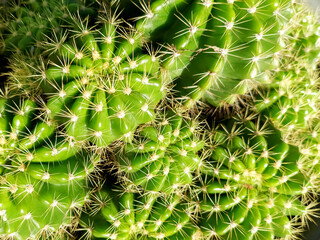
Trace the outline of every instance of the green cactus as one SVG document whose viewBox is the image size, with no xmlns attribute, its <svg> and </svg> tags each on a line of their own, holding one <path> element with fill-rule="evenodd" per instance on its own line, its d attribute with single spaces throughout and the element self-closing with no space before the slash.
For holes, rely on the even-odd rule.
<svg viewBox="0 0 320 240">
<path fill-rule="evenodd" d="M 151 239 L 168 239 L 173 240 L 184 239 L 191 240 L 200 239 L 201 234 L 196 226 L 192 222 L 192 207 L 178 195 L 171 195 L 165 198 L 156 193 L 146 195 L 138 193 L 129 188 L 123 188 L 116 190 L 111 190 L 106 184 L 102 189 L 98 189 L 92 197 L 91 204 L 91 214 L 83 214 L 81 218 L 81 225 L 84 232 L 83 239 L 90 239 L 96 238 L 107 239 Z"/>
<path fill-rule="evenodd" d="M 14 156 L 21 162 L 53 162 L 67 159 L 75 154 L 80 148 L 74 143 L 74 139 L 63 132 L 59 133 L 56 129 L 57 127 L 56 123 L 47 117 L 47 112 L 41 111 L 39 106 L 33 101 L 29 99 L 22 99 L 1 97 L 0 102 L 0 163 L 4 164 L 8 158 Z M 39 120 L 34 120 L 34 118 L 39 118 Z"/>
<path fill-rule="evenodd" d="M 59 133 L 54 122 L 50 121 L 39 109 L 38 105 L 33 100 L 8 97 L 5 93 L 0 100 L 0 217 L 0 239 L 56 239 L 55 236 L 62 234 L 72 225 L 76 214 L 85 202 L 89 191 L 86 187 L 88 182 L 92 180 L 90 174 L 95 170 L 100 158 L 97 154 L 82 151 L 74 142 L 72 138 L 63 133 Z"/>
<path fill-rule="evenodd" d="M 222 103 L 234 103 L 238 96 L 246 93 L 264 80 L 264 71 L 275 68 L 279 55 L 279 51 L 283 49 L 288 36 L 287 32 L 290 27 L 289 22 L 295 11 L 292 1 L 288 0 L 263 1 L 259 0 L 221 0 L 217 1 L 209 0 L 192 0 L 186 1 L 176 0 L 164 1 L 158 0 L 149 4 L 145 3 L 140 7 L 144 12 L 144 16 L 138 17 L 137 28 L 140 32 L 144 33 L 151 39 L 168 46 L 164 53 L 164 67 L 169 73 L 172 78 L 179 77 L 176 81 L 177 96 L 183 99 L 187 107 L 194 105 L 195 101 L 203 97 L 208 102 L 213 105 L 218 105 Z"/>
<path fill-rule="evenodd" d="M 27 52 L 30 54 L 39 54 L 44 51 L 40 47 L 42 41 L 45 40 L 45 35 L 49 35 L 52 30 L 56 35 L 61 29 L 63 24 L 66 24 L 69 19 L 69 13 L 75 13 L 79 12 L 83 17 L 94 13 L 94 10 L 87 6 L 86 1 L 80 0 L 45 0 L 47 1 L 29 0 L 24 1 L 18 0 L 9 0 L 4 5 L 4 9 L 0 21 L 0 33 L 2 36 L 0 52 L 4 51 L 9 55 L 13 55 L 13 53 Z"/>
<path fill-rule="evenodd" d="M 170 193 L 184 191 L 193 183 L 194 178 L 193 174 L 199 169 L 202 163 L 202 159 L 196 154 L 206 145 L 202 135 L 201 126 L 196 118 L 192 120 L 173 112 L 169 112 L 164 116 L 159 116 L 153 124 L 146 125 L 139 129 L 139 133 L 132 143 L 128 143 L 117 156 L 120 167 L 120 172 L 124 173 L 124 178 L 134 184 L 142 187 L 145 191 Z"/>
<path fill-rule="evenodd" d="M 306 224 L 307 220 L 315 215 L 316 202 L 312 196 L 318 183 L 317 174 L 310 174 L 308 167 L 305 163 L 306 157 L 300 153 L 298 148 L 284 142 L 279 131 L 274 128 L 269 122 L 255 115 L 245 114 L 228 120 L 224 120 L 211 132 L 212 155 L 202 170 L 202 177 L 199 183 L 198 193 L 202 219 L 199 224 L 207 238 L 228 239 L 294 239 Z"/>
<path fill-rule="evenodd" d="M 104 147 L 118 139 L 131 139 L 135 130 L 138 125 L 154 119 L 154 109 L 159 102 L 166 94 L 166 77 L 161 72 L 157 55 L 150 51 L 146 53 L 143 52 L 141 35 L 130 26 L 122 27 L 116 13 L 112 13 L 106 6 L 105 11 L 100 15 L 101 27 L 91 28 L 86 20 L 82 20 L 77 17 L 73 17 L 74 30 L 70 30 L 68 39 L 56 45 L 55 53 L 51 55 L 51 65 L 41 74 L 39 81 L 42 90 L 48 97 L 47 105 L 52 114 L 51 118 L 56 119 L 62 123 L 68 135 L 74 137 L 76 141 L 91 141 L 99 147 Z"/>
<path fill-rule="evenodd" d="M 318 121 L 319 115 L 318 111 L 319 107 L 319 93 L 318 74 L 317 65 L 320 59 L 320 41 L 319 34 L 320 26 L 315 16 L 304 9 L 301 15 L 301 21 L 297 22 L 297 25 L 293 32 L 291 42 L 291 47 L 287 49 L 286 57 L 282 59 L 281 64 L 277 70 L 269 73 L 269 84 L 258 89 L 258 93 L 254 97 L 254 107 L 261 114 L 271 119 L 273 123 L 281 132 L 286 141 L 299 147 L 301 152 L 305 155 L 312 155 L 311 159 L 316 163 L 319 161 L 319 138 L 318 140 L 319 128 Z"/>
<path fill-rule="evenodd" d="M 255 240 L 296 239 L 313 217 L 317 217 L 316 196 L 319 191 L 320 143 L 318 66 L 320 56 L 319 21 L 299 3 L 289 0 L 126 0 L 96 1 L 72 0 L 22 1 L 8 0 L 7 5 L 0 4 L 0 45 L 9 61 L 9 70 L 5 73 L 7 80 L 0 93 L 0 239 L 98 239 L 239 240 Z M 210 125 L 201 121 L 202 104 L 182 115 L 199 100 L 214 106 L 236 103 L 241 97 L 236 116 L 213 115 L 213 129 L 203 130 Z M 140 16 L 133 8 L 138 8 L 144 13 Z M 167 91 L 176 99 L 165 97 Z M 172 92 L 168 91 L 171 84 L 175 85 Z M 177 100 L 184 105 L 174 105 Z"/>
<path fill-rule="evenodd" d="M 31 239 L 57 239 L 57 237 L 65 234 L 68 228 L 72 227 L 79 210 L 86 201 L 88 197 L 88 189 L 86 189 L 87 182 L 90 178 L 89 174 L 94 170 L 100 158 L 97 155 L 83 152 L 69 157 L 58 162 L 52 162 L 44 160 L 40 162 L 35 162 L 31 161 L 23 163 L 14 157 L 7 159 L 6 164 L 0 165 L 0 237 L 2 239 L 14 239 L 18 240 Z"/>
</svg>

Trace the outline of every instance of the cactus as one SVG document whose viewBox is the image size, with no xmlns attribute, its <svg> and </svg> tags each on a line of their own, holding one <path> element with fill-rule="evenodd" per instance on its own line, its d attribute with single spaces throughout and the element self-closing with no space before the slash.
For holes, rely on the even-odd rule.
<svg viewBox="0 0 320 240">
<path fill-rule="evenodd" d="M 8 0 L 8 4 L 0 4 L 0 44 L 9 62 L 9 70 L 2 70 L 8 81 L 0 86 L 0 171 L 0 239 L 7 239 L 151 239 L 188 240 L 217 239 L 222 240 L 297 239 L 312 218 L 318 217 L 315 199 L 319 190 L 320 144 L 318 66 L 320 54 L 319 23 L 300 3 L 289 0 L 114 0 L 100 2 L 77 0 L 18 1 Z M 203 103 L 191 109 L 199 99 L 213 106 L 215 113 L 225 106 L 236 103 L 236 114 L 213 114 L 213 128 L 205 130 L 210 124 L 204 121 Z M 134 7 L 139 8 L 144 14 L 133 11 Z"/>
<path fill-rule="evenodd" d="M 87 182 L 90 178 L 89 174 L 93 171 L 100 158 L 96 154 L 82 152 L 60 160 L 62 162 L 53 162 L 47 159 L 40 162 L 29 161 L 24 163 L 14 157 L 7 159 L 6 164 L 0 164 L 0 195 L 1 199 L 0 208 L 0 238 L 21 240 L 28 239 L 58 239 L 59 235 L 62 239 L 66 239 L 62 237 L 67 232 L 68 228 L 73 228 L 75 217 L 79 214 L 79 210 L 86 201 L 89 190 L 86 188 Z"/>
<path fill-rule="evenodd" d="M 91 141 L 99 147 L 104 147 L 118 139 L 130 139 L 137 125 L 154 120 L 154 108 L 166 93 L 166 84 L 165 75 L 160 73 L 159 61 L 156 55 L 152 52 L 143 53 L 141 36 L 131 26 L 125 27 L 120 25 L 121 21 L 117 17 L 117 13 L 112 13 L 106 6 L 100 17 L 100 26 L 92 29 L 88 24 L 88 17 L 84 20 L 72 15 L 74 29 L 69 31 L 69 37 L 56 43 L 47 43 L 52 49 L 50 66 L 46 69 L 42 69 L 38 81 L 34 81 L 48 97 L 47 107 L 53 114 L 49 117 L 62 123 L 68 135 L 74 137 L 76 141 L 86 142 Z"/>
<path fill-rule="evenodd" d="M 268 78 L 269 84 L 260 88 L 255 101 L 256 109 L 269 117 L 279 124 L 291 128 L 297 129 L 306 128 L 309 122 L 317 115 L 318 95 L 317 90 L 318 86 L 317 84 L 318 74 L 317 65 L 320 59 L 320 40 L 319 35 L 320 25 L 312 14 L 309 13 L 304 9 L 299 19 L 301 19 L 298 23 L 292 34 L 291 45 L 287 50 L 280 66 L 269 74 Z"/>
<path fill-rule="evenodd" d="M 117 156 L 120 167 L 120 172 L 124 172 L 124 177 L 135 185 L 138 185 L 146 191 L 157 192 L 162 192 L 168 194 L 174 192 L 184 192 L 193 182 L 193 173 L 202 165 L 202 160 L 197 153 L 204 147 L 205 143 L 201 129 L 201 127 L 196 118 L 192 120 L 170 111 L 164 116 L 159 116 L 153 124 L 146 125 L 139 129 L 139 133 L 131 144 L 127 144 Z"/>
<path fill-rule="evenodd" d="M 212 105 L 227 103 L 234 103 L 239 95 L 243 95 L 260 83 L 264 81 L 264 71 L 275 68 L 279 52 L 285 45 L 290 27 L 289 19 L 294 15 L 295 8 L 292 1 L 286 0 L 274 1 L 248 0 L 243 1 L 225 0 L 214 1 L 210 0 L 195 0 L 183 1 L 179 0 L 165 1 L 158 0 L 150 4 L 144 3 L 140 8 L 144 11 L 144 15 L 137 17 L 137 29 L 152 39 L 166 45 L 168 49 L 164 51 L 164 68 L 169 71 L 171 78 L 180 77 L 176 81 L 177 96 L 183 99 L 187 107 L 193 106 L 196 100 L 203 98 Z"/>
<path fill-rule="evenodd" d="M 96 238 L 111 239 L 173 239 L 171 240 L 185 239 L 192 240 L 199 239 L 200 233 L 198 229 L 192 222 L 192 207 L 179 196 L 175 194 L 167 197 L 160 197 L 158 193 L 145 195 L 135 192 L 129 187 L 123 188 L 116 190 L 112 190 L 106 185 L 101 188 L 97 189 L 91 200 L 91 214 L 83 214 L 81 218 L 81 226 L 84 231 L 83 236 L 84 239 L 92 239 Z"/>
<path fill-rule="evenodd" d="M 281 133 L 273 127 L 270 122 L 253 114 L 247 113 L 231 119 L 222 121 L 211 133 L 212 155 L 202 170 L 202 177 L 199 181 L 198 193 L 202 219 L 199 224 L 207 238 L 228 239 L 295 239 L 310 217 L 315 216 L 316 204 L 312 197 L 318 184 L 317 174 L 310 174 L 309 169 L 306 163 L 307 158 L 300 153 L 297 147 L 287 144 L 282 140 Z"/>
<path fill-rule="evenodd" d="M 89 191 L 86 187 L 91 178 L 90 174 L 94 171 L 100 159 L 97 154 L 85 152 L 75 145 L 74 141 L 64 133 L 59 133 L 54 122 L 47 119 L 44 113 L 39 110 L 39 106 L 33 101 L 29 99 L 20 99 L 16 97 L 8 97 L 12 94 L 4 92 L 0 100 L 0 200 L 0 239 L 50 239 L 65 232 L 67 228 L 72 226 L 74 217 L 85 202 Z"/>
<path fill-rule="evenodd" d="M 49 0 L 45 1 L 31 0 L 24 1 L 16 0 L 10 0 L 5 3 L 3 13 L 0 20 L 0 33 L 3 35 L 0 46 L 2 45 L 0 52 L 3 51 L 10 55 L 14 53 L 27 52 L 30 54 L 39 54 L 44 51 L 40 49 L 41 43 L 52 30 L 57 34 L 62 29 L 62 24 L 66 24 L 69 19 L 69 12 L 75 13 L 79 12 L 83 17 L 94 13 L 93 9 L 85 5 L 86 1 L 78 0 Z"/>
<path fill-rule="evenodd" d="M 79 149 L 72 138 L 65 133 L 56 131 L 57 123 L 47 118 L 47 113 L 42 111 L 40 107 L 33 101 L 29 99 L 6 98 L 7 92 L 0 100 L 1 127 L 0 130 L 0 163 L 3 165 L 8 158 L 14 156 L 21 162 L 51 162 L 64 160 L 74 155 Z"/>
<path fill-rule="evenodd" d="M 293 32 L 291 47 L 287 49 L 286 57 L 282 59 L 281 65 L 274 71 L 269 74 L 269 79 L 270 83 L 264 87 L 260 87 L 253 101 L 256 111 L 272 120 L 273 124 L 281 131 L 284 138 L 291 144 L 298 146 L 303 154 L 311 157 L 315 165 L 319 160 L 319 142 L 318 138 L 319 130 L 318 121 L 319 115 L 318 111 L 319 107 L 318 78 L 319 80 L 317 66 L 320 59 L 320 51 L 319 24 L 317 19 L 310 13 L 304 9 L 301 14 L 300 20 Z"/>
</svg>

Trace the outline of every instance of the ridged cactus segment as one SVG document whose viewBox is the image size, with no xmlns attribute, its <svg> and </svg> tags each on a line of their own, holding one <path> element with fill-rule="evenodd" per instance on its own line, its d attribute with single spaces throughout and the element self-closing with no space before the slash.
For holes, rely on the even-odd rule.
<svg viewBox="0 0 320 240">
<path fill-rule="evenodd" d="M 272 74 L 273 83 L 267 87 L 261 88 L 255 99 L 255 108 L 264 115 L 270 118 L 274 123 L 285 135 L 291 132 L 303 129 L 307 129 L 310 124 L 318 115 L 319 95 L 318 90 L 317 76 L 308 74 L 307 70 L 302 68 L 289 69 L 276 72 Z"/>
<path fill-rule="evenodd" d="M 94 170 L 99 160 L 99 156 L 94 154 L 82 152 L 72 156 L 60 163 L 54 162 L 44 162 L 39 163 L 31 162 L 23 163 L 14 157 L 7 159 L 11 164 L 1 165 L 2 170 L 0 178 L 0 195 L 1 199 L 0 208 L 0 237 L 6 239 L 16 239 L 20 240 L 29 239 L 54 239 L 61 238 L 74 223 L 74 218 L 87 199 L 89 190 L 85 188 L 90 179 L 90 175 Z"/>
<path fill-rule="evenodd" d="M 310 173 L 304 163 L 304 156 L 300 153 L 298 148 L 285 143 L 281 138 L 281 134 L 268 122 L 253 115 L 245 115 L 238 118 L 223 121 L 211 134 L 212 155 L 203 169 L 201 183 L 199 189 L 199 202 L 202 213 L 202 220 L 199 224 L 207 238 L 228 239 L 292 239 L 301 231 L 307 219 L 314 214 L 316 203 L 311 196 L 315 189 L 316 183 L 316 175 Z"/>
<path fill-rule="evenodd" d="M 310 157 L 311 166 L 317 166 L 319 159 L 319 138 L 318 140 L 319 128 L 318 121 L 319 115 L 318 111 L 319 107 L 319 86 L 318 82 L 319 78 L 317 68 L 320 58 L 319 24 L 314 15 L 301 7 L 296 11 L 299 11 L 298 20 L 291 34 L 291 44 L 286 51 L 281 61 L 281 65 L 274 71 L 268 74 L 270 83 L 264 87 L 260 87 L 254 99 L 254 105 L 257 111 L 261 114 L 271 119 L 273 123 L 282 133 L 288 143 L 298 146 L 303 154 Z"/>
<path fill-rule="evenodd" d="M 57 126 L 54 121 L 48 119 L 46 112 L 42 111 L 35 101 L 29 99 L 5 98 L 0 98 L 0 157 L 2 165 L 10 157 L 15 156 L 16 159 L 21 162 L 52 162 L 65 160 L 74 155 L 79 149 L 74 142 L 73 138 L 62 132 L 57 131 Z"/>
<path fill-rule="evenodd" d="M 59 131 L 55 123 L 48 118 L 48 113 L 44 111 L 45 107 L 40 107 L 34 100 L 15 97 L 9 97 L 11 93 L 4 92 L 0 100 L 0 221 L 0 239 L 50 239 L 65 232 L 67 228 L 71 226 L 75 214 L 84 203 L 89 191 L 86 186 L 91 179 L 90 175 L 95 169 L 100 159 L 98 155 L 81 151 L 72 138 Z"/>
<path fill-rule="evenodd" d="M 98 190 L 92 200 L 92 209 L 93 211 L 91 215 L 83 214 L 81 225 L 86 232 L 84 236 L 88 239 L 96 238 L 129 240 L 132 239 L 184 239 L 193 240 L 198 239 L 199 233 L 198 229 L 192 223 L 191 209 L 186 202 L 181 199 L 178 195 L 171 195 L 166 198 L 160 197 L 157 193 L 150 195 L 141 195 L 130 190 L 126 189 L 121 189 L 121 193 L 104 187 Z"/>
<path fill-rule="evenodd" d="M 8 0 L 4 6 L 4 12 L 0 20 L 0 33 L 2 33 L 3 37 L 1 44 L 4 51 L 8 53 L 17 52 L 26 52 L 34 54 L 40 54 L 39 48 L 41 43 L 45 38 L 45 35 L 49 35 L 52 29 L 56 34 L 61 30 L 62 26 L 61 25 L 66 23 L 70 18 L 69 17 L 70 12 L 75 13 L 79 12 L 80 15 L 86 16 L 93 13 L 93 9 L 85 5 L 85 1 L 79 0 L 80 1 L 74 0 L 67 1 L 61 0 L 49 0 L 45 1 L 31 0 L 24 1 Z"/>
<path fill-rule="evenodd" d="M 201 135 L 201 126 L 197 120 L 177 115 L 174 113 L 170 112 L 167 114 L 159 117 L 153 124 L 142 127 L 133 142 L 127 144 L 119 155 L 118 160 L 120 166 L 120 170 L 124 175 L 125 179 L 133 183 L 134 185 L 142 187 L 145 191 L 171 193 L 185 190 L 191 185 L 194 179 L 194 174 L 200 167 L 203 159 L 196 154 L 205 146 L 205 141 Z"/>
<path fill-rule="evenodd" d="M 290 34 L 292 35 L 290 49 L 287 50 L 291 52 L 294 63 L 299 65 L 303 65 L 310 71 L 316 70 L 319 61 L 320 43 L 319 37 L 320 35 L 320 26 L 318 18 L 310 9 L 303 5 L 298 5 L 296 8 L 296 12 L 298 13 L 296 25 L 293 32 Z"/>
<path fill-rule="evenodd" d="M 204 34 L 208 20 L 210 16 L 213 5 L 213 1 L 204 1 L 200 0 L 192 1 L 183 1 L 180 0 L 176 1 L 170 1 L 166 2 L 160 1 L 156 1 L 152 3 L 149 15 L 144 19 L 137 23 L 137 29 L 148 35 L 149 31 L 151 35 L 157 35 L 158 37 L 150 37 L 157 41 L 161 40 L 161 42 L 165 43 L 167 48 L 164 52 L 164 58 L 163 66 L 168 72 L 171 78 L 173 79 L 181 75 L 182 72 L 186 67 L 195 51 L 198 50 L 201 36 Z M 169 29 L 165 30 L 163 35 L 158 33 L 163 30 L 161 25 L 165 24 Z M 152 33 L 150 31 L 158 28 L 162 29 Z M 153 14 L 151 18 L 151 13 Z"/>
<path fill-rule="evenodd" d="M 159 59 L 151 50 L 143 54 L 141 35 L 130 26 L 124 27 L 120 25 L 120 20 L 116 18 L 117 14 L 108 10 L 100 15 L 101 23 L 96 29 L 89 28 L 87 21 L 73 17 L 74 30 L 70 31 L 69 41 L 62 42 L 56 54 L 52 54 L 52 63 L 45 73 L 46 78 L 43 82 L 42 87 L 49 97 L 48 108 L 52 113 L 51 117 L 63 123 L 67 133 L 78 141 L 90 140 L 99 147 L 106 146 L 119 138 L 130 139 L 137 125 L 154 120 L 154 108 L 166 93 L 166 83 L 164 75 L 160 73 Z"/>
<path fill-rule="evenodd" d="M 167 45 L 168 49 L 164 51 L 164 67 L 172 78 L 180 77 L 176 80 L 176 89 L 180 92 L 176 95 L 184 99 L 186 106 L 190 107 L 203 96 L 211 105 L 218 105 L 222 102 L 233 103 L 237 100 L 238 96 L 247 93 L 259 82 L 264 81 L 263 75 L 266 70 L 271 69 L 277 64 L 278 52 L 285 46 L 284 42 L 287 37 L 287 30 L 290 26 L 289 21 L 293 13 L 293 2 L 288 0 L 273 1 L 269 2 L 257 0 L 233 1 L 221 0 L 217 1 L 207 0 L 192 0 L 186 1 L 175 0 L 171 1 L 155 1 L 150 4 L 142 4 L 141 9 L 145 11 L 143 17 L 137 17 L 137 29 L 152 39 Z"/>
</svg>

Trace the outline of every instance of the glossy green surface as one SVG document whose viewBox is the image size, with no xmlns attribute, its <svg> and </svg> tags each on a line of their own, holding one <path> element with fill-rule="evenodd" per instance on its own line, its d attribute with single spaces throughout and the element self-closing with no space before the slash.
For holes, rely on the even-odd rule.
<svg viewBox="0 0 320 240">
<path fill-rule="evenodd" d="M 72 25 L 75 30 L 70 30 L 69 37 L 52 56 L 52 63 L 46 71 L 42 89 L 49 97 L 47 105 L 51 112 L 51 118 L 55 119 L 63 125 L 68 135 L 72 136 L 77 141 L 90 141 L 99 147 L 104 147 L 118 139 L 130 140 L 137 126 L 150 121 L 154 119 L 154 109 L 166 93 L 166 77 L 160 73 L 159 58 L 151 52 L 143 52 L 141 35 L 131 27 L 120 25 L 119 21 L 110 10 L 105 10 L 100 16 L 102 23 L 94 29 L 87 26 L 87 22 L 83 23 L 80 19 L 74 16 Z"/>
<path fill-rule="evenodd" d="M 192 0 L 184 1 L 178 0 L 166 1 L 158 0 L 144 6 L 144 15 L 137 21 L 137 29 L 151 39 L 164 45 L 164 67 L 176 84 L 175 88 L 178 92 L 175 96 L 181 98 L 187 107 L 192 107 L 196 101 L 202 98 L 210 104 L 215 106 L 226 103 L 231 104 L 235 103 L 240 96 L 253 89 L 257 82 L 263 83 L 266 70 L 275 68 L 277 64 L 278 52 L 285 47 L 291 24 L 290 19 L 294 13 L 294 4 L 288 0 L 274 0 L 270 1 L 252 0 L 231 1 L 223 0 Z"/>
<path fill-rule="evenodd" d="M 184 191 L 193 183 L 194 177 L 194 172 L 199 169 L 202 163 L 202 159 L 197 153 L 204 147 L 205 143 L 201 130 L 201 126 L 196 119 L 192 119 L 185 118 L 174 113 L 169 113 L 164 116 L 159 115 L 154 124 L 144 126 L 139 132 L 132 143 L 126 145 L 118 157 L 118 161 L 120 166 L 120 171 L 124 172 L 125 178 L 135 185 L 142 187 L 145 191 L 170 193 Z"/>
<path fill-rule="evenodd" d="M 86 187 L 86 182 L 88 179 L 88 174 L 92 172 L 99 159 L 97 155 L 82 152 L 68 158 L 64 161 L 55 163 L 44 160 L 40 163 L 30 162 L 24 163 L 13 157 L 7 160 L 7 164 L 4 166 L 5 170 L 1 173 L 0 180 L 0 237 L 6 239 L 14 238 L 18 240 L 33 239 L 57 239 L 65 234 L 68 227 L 74 222 L 74 218 L 86 200 L 89 191 Z"/>
<path fill-rule="evenodd" d="M 14 156 L 20 161 L 25 162 L 52 162 L 65 160 L 74 155 L 79 149 L 70 136 L 58 131 L 56 123 L 48 118 L 43 110 L 39 110 L 40 108 L 35 102 L 29 99 L 9 98 L 0 98 L 0 156 L 4 161 L 8 158 Z"/>
<path fill-rule="evenodd" d="M 121 189 L 121 194 L 115 190 L 114 191 L 105 187 L 98 191 L 92 201 L 93 211 L 91 215 L 83 214 L 81 219 L 82 221 L 81 226 L 87 231 L 85 235 L 89 238 L 118 239 L 128 240 L 135 239 L 184 239 L 191 240 L 196 239 L 199 234 L 198 230 L 192 223 L 190 214 L 192 210 L 185 201 L 176 195 L 171 195 L 167 197 L 160 197 L 157 193 L 145 195 L 140 195 L 129 190 Z"/>
<path fill-rule="evenodd" d="M 30 99 L 12 98 L 1 97 L 0 102 L 0 238 L 21 240 L 30 239 L 57 239 L 60 235 L 64 235 L 66 230 L 72 223 L 76 214 L 85 202 L 88 192 L 87 183 L 100 158 L 97 154 L 82 151 L 72 139 L 58 129 L 56 124 L 46 116 L 46 112 L 42 112 L 37 104 Z"/>
<path fill-rule="evenodd" d="M 300 227 L 304 224 L 304 220 L 311 214 L 315 206 L 310 197 L 316 186 L 316 182 L 314 176 L 308 174 L 308 167 L 304 163 L 304 157 L 297 147 L 287 144 L 281 139 L 281 133 L 268 122 L 253 115 L 247 115 L 223 121 L 211 134 L 212 155 L 202 170 L 202 177 L 200 181 L 199 194 L 200 207 L 202 211 L 202 220 L 198 223 L 206 237 L 218 237 L 225 240 L 236 239 L 290 239 L 297 236 Z"/>
</svg>

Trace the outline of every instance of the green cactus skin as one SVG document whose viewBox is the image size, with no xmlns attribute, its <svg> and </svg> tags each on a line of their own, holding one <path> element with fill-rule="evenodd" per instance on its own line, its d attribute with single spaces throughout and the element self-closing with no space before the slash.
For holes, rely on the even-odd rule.
<svg viewBox="0 0 320 240">
<path fill-rule="evenodd" d="M 44 160 L 40 163 L 36 162 L 29 162 L 23 163 L 14 157 L 6 160 L 11 161 L 11 165 L 0 165 L 0 236 L 1 239 L 14 239 L 18 240 L 31 239 L 57 239 L 66 233 L 68 227 L 72 227 L 74 223 L 74 218 L 87 199 L 89 190 L 86 187 L 89 175 L 94 169 L 100 158 L 97 155 L 83 152 L 72 156 L 60 163 L 56 163 Z"/>
<path fill-rule="evenodd" d="M 59 134 L 56 130 L 57 127 L 56 123 L 46 117 L 46 112 L 39 111 L 39 106 L 33 101 L 29 99 L 23 99 L 1 98 L 0 103 L 0 164 L 4 164 L 8 157 L 15 156 L 20 162 L 52 162 L 65 160 L 74 155 L 79 149 L 72 138 L 63 133 Z M 38 121 L 32 119 L 41 117 Z"/>
<path fill-rule="evenodd" d="M 45 40 L 45 35 L 49 35 L 52 30 L 56 34 L 61 31 L 63 23 L 65 26 L 69 19 L 69 13 L 78 13 L 82 16 L 87 16 L 94 13 L 94 10 L 87 6 L 86 1 L 78 0 L 45 0 L 47 1 L 29 0 L 24 1 L 16 0 L 10 0 L 4 4 L 4 13 L 1 17 L 0 22 L 0 32 L 2 36 L 1 44 L 3 49 L 0 49 L 6 52 L 7 55 L 14 55 L 15 53 L 26 52 L 37 55 L 44 51 L 41 49 L 41 41 Z"/>
<path fill-rule="evenodd" d="M 274 82 L 267 87 L 261 88 L 259 93 L 255 100 L 255 107 L 261 114 L 266 116 L 273 120 L 274 124 L 285 134 L 287 135 L 291 132 L 308 128 L 313 119 L 317 118 L 319 95 L 317 88 L 317 76 L 311 76 L 303 69 L 288 69 L 274 73 L 272 77 Z"/>
<path fill-rule="evenodd" d="M 104 13 L 100 15 L 101 27 L 95 29 L 89 28 L 86 21 L 73 17 L 74 30 L 69 32 L 69 41 L 61 42 L 55 54 L 52 54 L 52 63 L 44 74 L 41 88 L 47 94 L 49 99 L 47 105 L 52 114 L 52 118 L 62 122 L 68 135 L 73 136 L 76 141 L 91 141 L 99 147 L 104 147 L 118 139 L 130 139 L 137 125 L 154 120 L 154 109 L 159 102 L 166 94 L 166 84 L 164 76 L 160 71 L 159 60 L 152 52 L 143 53 L 141 36 L 130 25 L 126 28 L 119 25 L 120 20 L 116 18 L 117 14 L 106 9 Z"/>
<path fill-rule="evenodd" d="M 199 190 L 199 203 L 202 214 L 202 220 L 199 224 L 204 234 L 208 238 L 228 240 L 239 239 L 294 239 L 305 225 L 307 220 L 314 214 L 316 204 L 311 196 L 315 190 L 317 175 L 309 175 L 308 168 L 304 163 L 304 157 L 299 151 L 297 147 L 287 144 L 281 139 L 281 133 L 268 122 L 253 115 L 247 114 L 236 118 L 222 121 L 211 134 L 212 155 L 202 172 L 202 178 Z"/>
<path fill-rule="evenodd" d="M 255 83 L 264 81 L 263 75 L 266 70 L 274 68 L 277 63 L 278 53 L 285 45 L 285 41 L 287 37 L 287 30 L 290 26 L 289 21 L 294 12 L 292 1 L 286 0 L 267 1 L 255 0 L 236 1 L 232 0 L 194 0 L 184 1 L 178 0 L 162 1 L 158 0 L 148 4 L 142 4 L 145 16 L 138 17 L 137 28 L 140 32 L 144 33 L 152 39 L 163 44 L 168 44 L 168 50 L 164 51 L 164 68 L 168 70 L 172 78 L 179 77 L 176 81 L 177 96 L 183 99 L 187 107 L 193 106 L 195 101 L 203 97 L 209 104 L 216 105 L 224 103 L 234 103 L 237 98 L 252 89 Z"/>
<path fill-rule="evenodd" d="M 138 239 L 165 239 L 176 240 L 181 239 L 194 240 L 199 239 L 200 232 L 192 223 L 191 209 L 186 202 L 177 195 L 171 195 L 165 198 L 156 193 L 154 194 L 142 195 L 126 188 L 118 191 L 109 189 L 105 186 L 98 190 L 92 198 L 92 211 L 91 215 L 87 214 L 83 214 L 81 218 L 82 222 L 81 224 L 85 232 L 83 239 L 91 239 L 93 238 L 125 240 Z"/>
<path fill-rule="evenodd" d="M 281 131 L 283 136 L 288 143 L 298 146 L 303 154 L 309 156 L 313 166 L 319 161 L 319 156 L 320 142 L 318 138 L 319 130 L 319 126 L 318 121 L 319 115 L 318 111 L 319 107 L 319 89 L 318 79 L 319 79 L 317 67 L 320 59 L 320 26 L 316 17 L 305 9 L 301 9 L 300 17 L 292 33 L 291 42 L 291 47 L 287 50 L 286 57 L 282 59 L 280 67 L 269 74 L 269 84 L 259 88 L 254 100 L 254 106 L 256 111 L 272 120 L 273 124 Z"/>
<path fill-rule="evenodd" d="M 54 122 L 47 120 L 35 102 L 29 99 L 6 98 L 4 93 L 0 101 L 0 219 L 0 239 L 55 239 L 56 235 L 63 234 L 66 229 L 71 226 L 76 212 L 85 202 L 89 191 L 86 187 L 91 178 L 90 174 L 94 171 L 100 159 L 98 154 L 81 151 L 73 140 L 64 134 L 57 131 Z"/>
<path fill-rule="evenodd" d="M 142 127 L 133 142 L 126 145 L 118 156 L 118 160 L 120 167 L 120 172 L 124 172 L 124 177 L 135 185 L 138 185 L 146 191 L 157 192 L 162 192 L 168 194 L 175 192 L 185 191 L 193 182 L 194 177 L 193 173 L 199 169 L 202 163 L 202 159 L 196 154 L 204 147 L 205 142 L 201 137 L 201 126 L 196 119 L 189 119 L 173 112 L 169 112 L 164 116 L 159 116 L 155 123 Z"/>
</svg>

